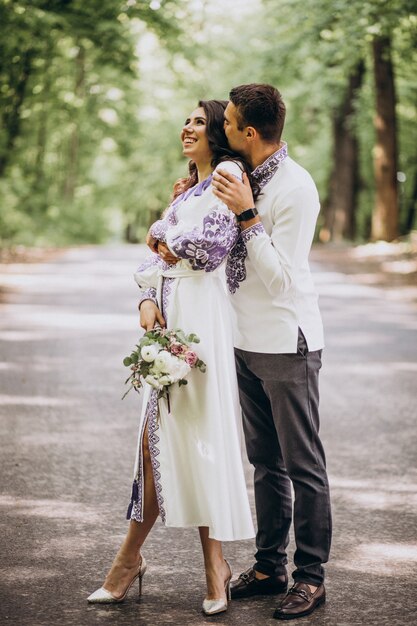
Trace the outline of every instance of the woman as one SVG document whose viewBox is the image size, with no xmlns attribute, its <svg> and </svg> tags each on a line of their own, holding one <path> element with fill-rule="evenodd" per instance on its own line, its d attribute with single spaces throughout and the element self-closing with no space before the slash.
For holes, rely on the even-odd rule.
<svg viewBox="0 0 417 626">
<path fill-rule="evenodd" d="M 181 134 L 184 155 L 190 158 L 190 176 L 175 184 L 173 201 L 162 219 L 152 225 L 148 242 L 156 252 L 137 271 L 135 277 L 142 291 L 140 304 L 141 326 L 148 330 L 153 327 L 155 307 L 151 300 L 159 304 L 158 321 L 169 328 L 178 328 L 199 335 L 198 355 L 208 366 L 205 374 L 194 368 L 189 375 L 187 387 L 170 387 L 170 408 L 164 399 L 158 400 L 156 391 L 146 385 L 140 426 L 131 503 L 128 510 L 129 530 L 103 586 L 88 598 L 89 602 L 121 602 L 132 584 L 138 578 L 140 587 L 146 565 L 140 549 L 159 514 L 167 526 L 182 527 L 198 526 L 204 557 L 208 593 L 203 603 L 203 613 L 212 615 L 226 610 L 231 573 L 230 567 L 223 557 L 221 541 L 241 540 L 254 536 L 241 459 L 238 429 L 240 412 L 233 352 L 231 313 L 224 285 L 224 260 L 238 239 L 239 231 L 235 215 L 212 194 L 211 180 L 214 168 L 219 164 L 241 179 L 245 166 L 238 157 L 231 158 L 223 128 L 223 113 L 227 103 L 222 101 L 202 101 L 186 121 Z"/>
</svg>

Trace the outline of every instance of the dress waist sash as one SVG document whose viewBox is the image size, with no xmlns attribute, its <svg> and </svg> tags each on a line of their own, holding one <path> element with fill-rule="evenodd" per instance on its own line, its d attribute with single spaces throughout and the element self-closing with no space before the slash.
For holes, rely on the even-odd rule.
<svg viewBox="0 0 417 626">
<path fill-rule="evenodd" d="M 178 264 L 177 265 L 163 269 L 158 269 L 158 274 L 157 291 L 156 295 L 159 309 L 162 310 L 162 294 L 163 278 L 174 278 L 178 279 L 185 278 L 191 278 L 220 279 L 220 274 L 218 269 L 211 272 L 206 272 L 203 270 L 193 270 L 191 267 Z M 174 290 L 176 287 L 177 281 L 173 284 L 175 285 Z"/>
</svg>

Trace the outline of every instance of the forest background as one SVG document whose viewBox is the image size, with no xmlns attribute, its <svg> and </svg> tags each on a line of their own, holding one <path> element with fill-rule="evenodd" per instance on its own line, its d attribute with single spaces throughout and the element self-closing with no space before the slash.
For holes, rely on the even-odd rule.
<svg viewBox="0 0 417 626">
<path fill-rule="evenodd" d="M 416 229 L 417 175 L 417 18 L 415 0 L 88 0 L 0 0 L 0 249 L 16 245 L 51 246 L 112 241 L 142 242 L 149 225 L 168 204 L 173 182 L 187 171 L 178 136 L 184 120 L 200 99 L 216 98 L 227 99 L 230 87 L 247 82 L 270 82 L 282 92 L 288 111 L 284 136 L 292 156 L 311 172 L 320 190 L 322 209 L 316 234 L 319 241 L 392 241 Z"/>
</svg>

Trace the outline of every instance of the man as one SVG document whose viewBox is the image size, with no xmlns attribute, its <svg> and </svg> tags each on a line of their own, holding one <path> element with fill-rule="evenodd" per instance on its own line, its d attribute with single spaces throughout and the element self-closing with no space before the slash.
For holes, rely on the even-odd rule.
<svg viewBox="0 0 417 626">
<path fill-rule="evenodd" d="M 248 457 L 254 468 L 255 495 L 258 529 L 256 540 L 256 562 L 232 584 L 232 598 L 286 591 L 288 578 L 286 572 L 288 535 L 292 517 L 291 482 L 295 493 L 294 528 L 296 542 L 294 584 L 273 614 L 276 619 L 290 619 L 307 615 L 325 601 L 324 572 L 322 564 L 328 561 L 331 538 L 331 517 L 329 491 L 323 447 L 319 437 L 318 383 L 323 337 L 321 318 L 308 262 L 319 206 L 317 190 L 309 174 L 288 156 L 286 144 L 280 141 L 285 118 L 285 106 L 279 93 L 272 85 L 250 84 L 233 88 L 225 114 L 225 131 L 231 148 L 245 157 L 253 171 L 251 176 L 261 191 L 255 205 L 247 177 L 243 184 L 227 172 L 215 173 L 213 180 L 214 192 L 236 215 L 241 228 L 241 238 L 229 258 L 226 272 L 237 324 L 235 351 L 244 430 Z"/>
</svg>

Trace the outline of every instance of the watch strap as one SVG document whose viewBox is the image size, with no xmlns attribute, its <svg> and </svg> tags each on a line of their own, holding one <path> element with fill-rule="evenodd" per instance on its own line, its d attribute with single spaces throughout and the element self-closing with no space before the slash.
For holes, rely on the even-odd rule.
<svg viewBox="0 0 417 626">
<path fill-rule="evenodd" d="M 247 221 L 251 219 L 252 219 L 258 215 L 258 212 L 255 207 L 247 209 L 246 210 L 236 216 L 238 222 Z"/>
</svg>

